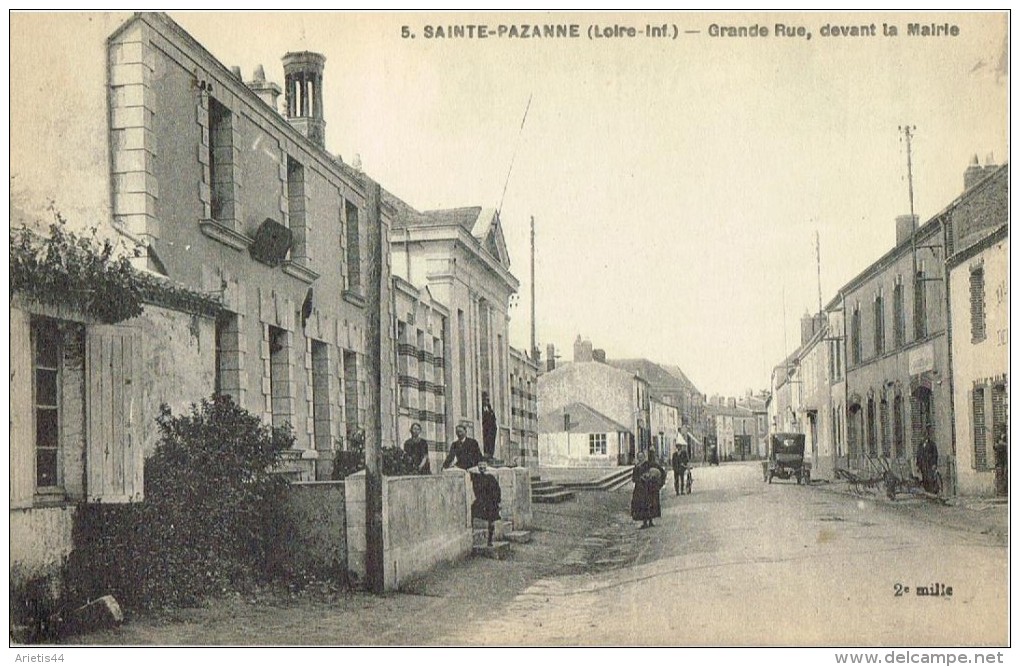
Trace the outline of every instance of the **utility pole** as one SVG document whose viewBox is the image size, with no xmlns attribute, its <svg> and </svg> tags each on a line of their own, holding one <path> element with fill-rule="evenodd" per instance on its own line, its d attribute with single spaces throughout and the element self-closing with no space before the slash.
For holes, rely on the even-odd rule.
<svg viewBox="0 0 1020 667">
<path fill-rule="evenodd" d="M 914 208 L 914 198 L 912 172 L 912 147 L 911 143 L 913 136 L 912 131 L 916 130 L 916 126 L 904 125 L 898 128 L 904 132 L 906 142 L 908 175 L 908 189 L 910 212 L 912 229 L 911 233 L 912 263 L 912 291 L 914 295 L 914 304 L 918 303 L 916 293 L 920 284 L 920 289 L 924 289 L 924 283 L 918 281 L 917 250 L 916 244 L 917 220 Z M 915 322 L 919 314 L 915 312 L 914 316 Z M 915 323 L 915 333 L 918 328 Z"/>
<path fill-rule="evenodd" d="M 367 411 L 365 428 L 366 488 L 366 579 L 371 591 L 378 594 L 384 592 L 384 558 L 382 500 L 382 384 L 381 380 L 382 350 L 383 265 L 381 191 L 379 184 L 366 177 L 368 220 L 366 246 L 368 263 L 366 301 L 367 318 L 366 329 L 367 400 L 371 408 Z"/>
<path fill-rule="evenodd" d="M 535 220 L 533 215 L 530 219 L 530 283 L 531 311 L 531 329 L 530 333 L 531 351 L 531 358 L 533 362 L 537 364 L 539 360 L 539 352 L 536 339 L 536 308 L 535 297 L 536 293 L 535 282 L 535 259 L 536 255 L 535 242 Z"/>
<path fill-rule="evenodd" d="M 820 316 L 823 310 L 822 299 L 821 279 L 820 274 L 820 243 L 818 230 L 816 228 L 816 256 L 817 276 L 818 298 L 818 312 Z"/>
</svg>

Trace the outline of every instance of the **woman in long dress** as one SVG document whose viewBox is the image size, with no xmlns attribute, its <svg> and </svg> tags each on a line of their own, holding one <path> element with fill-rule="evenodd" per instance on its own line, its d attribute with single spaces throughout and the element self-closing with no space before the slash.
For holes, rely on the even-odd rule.
<svg viewBox="0 0 1020 667">
<path fill-rule="evenodd" d="M 641 529 L 654 526 L 653 519 L 661 517 L 661 507 L 659 491 L 665 483 L 666 475 L 662 466 L 657 462 L 654 450 L 649 450 L 646 455 L 642 453 L 640 462 L 635 467 L 632 473 L 632 479 L 634 486 L 631 503 L 631 511 L 632 519 L 642 521 Z"/>
</svg>

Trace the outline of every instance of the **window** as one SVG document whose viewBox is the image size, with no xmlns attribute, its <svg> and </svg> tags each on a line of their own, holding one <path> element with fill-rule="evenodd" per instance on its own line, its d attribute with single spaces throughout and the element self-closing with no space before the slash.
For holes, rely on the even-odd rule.
<svg viewBox="0 0 1020 667">
<path fill-rule="evenodd" d="M 55 321 L 47 319 L 39 319 L 33 322 L 32 334 L 34 382 L 33 387 L 35 422 L 35 483 L 39 490 L 55 489 L 61 485 L 60 452 L 60 388 L 62 345 L 60 332 Z"/>
<path fill-rule="evenodd" d="M 361 293 L 361 269 L 359 211 L 356 205 L 349 201 L 345 201 L 346 233 L 346 253 L 348 277 L 347 289 L 354 292 Z"/>
<path fill-rule="evenodd" d="M 291 388 L 290 343 L 290 333 L 282 329 L 272 326 L 268 326 L 269 351 L 270 355 L 269 371 L 270 387 L 270 400 L 273 426 L 281 426 L 292 421 L 292 407 L 293 396 Z"/>
<path fill-rule="evenodd" d="M 970 275 L 970 310 L 971 332 L 971 343 L 976 344 L 985 340 L 986 334 L 984 272 L 983 267 L 971 268 Z"/>
<path fill-rule="evenodd" d="M 885 342 L 884 335 L 884 303 L 882 291 L 880 288 L 874 300 L 874 344 L 876 356 L 883 354 Z"/>
<path fill-rule="evenodd" d="M 346 416 L 346 431 L 349 438 L 359 430 L 361 424 L 359 411 L 358 388 L 357 355 L 354 351 L 345 350 L 343 353 L 344 401 Z"/>
<path fill-rule="evenodd" d="M 290 252 L 291 259 L 301 262 L 307 262 L 309 253 L 307 238 L 304 167 L 301 163 L 288 156 L 287 161 L 287 191 L 288 225 L 292 233 L 292 246 Z"/>
<path fill-rule="evenodd" d="M 867 405 L 867 439 L 868 455 L 873 456 L 877 455 L 877 428 L 874 399 L 869 398 Z"/>
<path fill-rule="evenodd" d="M 236 314 L 224 311 L 217 316 L 215 327 L 215 365 L 214 392 L 229 395 L 239 403 L 240 377 L 240 352 L 238 318 Z"/>
<path fill-rule="evenodd" d="M 589 455 L 603 455 L 607 454 L 607 435 L 604 433 L 593 433 L 589 435 Z"/>
<path fill-rule="evenodd" d="M 328 344 L 312 339 L 311 344 L 311 365 L 313 424 L 313 441 L 315 450 L 326 451 L 332 449 L 332 441 L 330 413 L 329 380 L 329 363 Z"/>
<path fill-rule="evenodd" d="M 883 399 L 880 403 L 880 421 L 879 419 L 881 455 L 885 457 L 889 457 L 891 452 L 890 448 L 889 433 L 890 419 L 889 408 L 889 404 L 887 400 Z"/>
<path fill-rule="evenodd" d="M 893 294 L 894 336 L 894 343 L 897 348 L 902 347 L 905 343 L 905 319 L 903 297 L 903 287 L 901 278 L 897 276 L 896 283 L 894 287 Z"/>
<path fill-rule="evenodd" d="M 851 319 L 851 346 L 852 364 L 859 364 L 861 360 L 861 320 L 859 304 L 855 306 Z"/>
<path fill-rule="evenodd" d="M 458 317 L 458 358 L 460 385 L 460 403 L 462 415 L 467 415 L 468 411 L 468 392 L 466 342 L 466 326 L 464 310 L 458 309 L 457 313 Z"/>
<path fill-rule="evenodd" d="M 214 98 L 208 97 L 209 166 L 210 214 L 213 220 L 222 221 L 234 219 L 233 137 L 231 112 Z"/>
<path fill-rule="evenodd" d="M 919 264 L 914 286 L 914 335 L 916 341 L 927 336 L 927 310 L 925 280 L 925 271 L 923 262 Z"/>
</svg>

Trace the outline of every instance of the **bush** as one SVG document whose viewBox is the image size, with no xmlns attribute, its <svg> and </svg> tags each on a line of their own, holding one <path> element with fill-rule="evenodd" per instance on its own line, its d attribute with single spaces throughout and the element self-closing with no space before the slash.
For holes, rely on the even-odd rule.
<svg viewBox="0 0 1020 667">
<path fill-rule="evenodd" d="M 279 463 L 281 452 L 294 444 L 290 431 L 271 428 L 221 394 L 193 406 L 189 414 L 174 417 L 164 405 L 157 421 L 161 436 L 154 455 L 145 462 L 145 502 L 129 505 L 84 505 L 76 523 L 75 548 L 69 560 L 69 586 L 74 597 L 87 600 L 111 592 L 127 607 L 148 608 L 193 604 L 208 594 L 247 589 L 256 582 L 269 579 L 275 572 L 270 546 L 278 526 L 277 515 L 286 481 L 271 471 Z"/>
<path fill-rule="evenodd" d="M 350 445 L 348 449 L 339 449 L 335 454 L 333 463 L 332 480 L 342 480 L 348 476 L 365 469 L 366 463 L 363 432 L 358 432 L 349 438 Z M 417 474 L 417 469 L 414 461 L 400 447 L 386 447 L 382 449 L 383 459 L 382 467 L 384 476 L 401 476 Z M 337 444 L 342 448 L 342 441 Z"/>
</svg>

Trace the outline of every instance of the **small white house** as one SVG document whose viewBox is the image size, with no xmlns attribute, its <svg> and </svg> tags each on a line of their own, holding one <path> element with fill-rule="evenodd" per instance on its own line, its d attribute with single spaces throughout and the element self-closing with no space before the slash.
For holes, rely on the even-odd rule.
<svg viewBox="0 0 1020 667">
<path fill-rule="evenodd" d="M 633 436 L 628 428 L 587 405 L 578 401 L 541 415 L 539 422 L 539 464 L 543 467 L 578 467 L 591 468 L 614 467 L 626 461 L 630 441 Z"/>
</svg>

